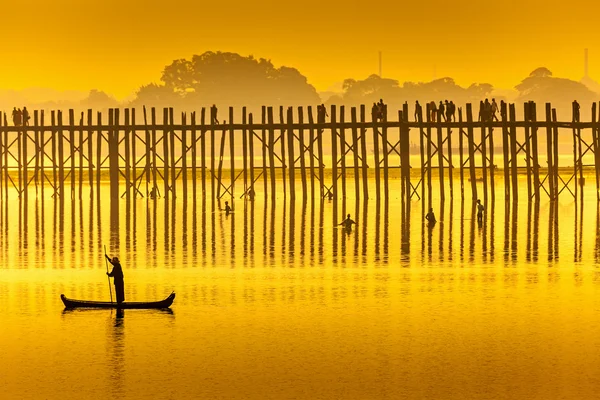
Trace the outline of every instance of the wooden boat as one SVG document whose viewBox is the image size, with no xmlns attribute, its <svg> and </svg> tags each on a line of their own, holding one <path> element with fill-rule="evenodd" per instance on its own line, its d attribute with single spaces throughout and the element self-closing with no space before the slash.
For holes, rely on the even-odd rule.
<svg viewBox="0 0 600 400">
<path fill-rule="evenodd" d="M 163 300 L 152 302 L 124 302 L 120 304 L 113 302 L 104 302 L 68 299 L 64 294 L 61 294 L 61 298 L 66 308 L 70 309 L 75 308 L 97 308 L 130 309 L 162 309 L 169 308 L 172 304 L 176 295 L 173 291 L 168 297 Z"/>
</svg>

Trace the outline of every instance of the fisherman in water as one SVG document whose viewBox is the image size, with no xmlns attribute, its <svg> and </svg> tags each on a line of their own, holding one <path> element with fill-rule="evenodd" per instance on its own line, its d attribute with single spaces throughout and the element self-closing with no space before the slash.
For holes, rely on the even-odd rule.
<svg viewBox="0 0 600 400">
<path fill-rule="evenodd" d="M 347 218 L 338 225 L 342 225 L 348 232 L 352 231 L 352 225 L 356 224 L 356 222 L 352 220 L 350 214 L 347 214 Z"/>
<path fill-rule="evenodd" d="M 121 303 L 124 302 L 124 286 L 123 273 L 121 265 L 118 257 L 113 257 L 112 259 L 107 255 L 105 254 L 106 259 L 113 265 L 113 269 L 110 273 L 106 273 L 109 277 L 113 277 L 114 281 L 115 290 L 117 303 Z"/>
</svg>

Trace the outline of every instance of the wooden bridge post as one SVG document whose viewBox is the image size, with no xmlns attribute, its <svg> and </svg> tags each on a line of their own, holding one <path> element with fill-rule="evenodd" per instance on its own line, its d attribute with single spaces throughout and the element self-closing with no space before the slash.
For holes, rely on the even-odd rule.
<svg viewBox="0 0 600 400">
<path fill-rule="evenodd" d="M 597 200 L 600 201 L 600 164 L 599 160 L 600 154 L 599 155 L 598 135 L 598 131 L 596 126 L 597 104 L 594 102 L 592 105 L 592 147 L 594 155 L 595 178 L 596 184 L 596 190 Z M 580 131 L 578 127 L 579 133 Z"/>
<path fill-rule="evenodd" d="M 285 136 L 286 132 L 283 113 L 283 106 L 279 106 L 279 114 L 280 132 L 279 139 L 281 151 L 280 155 L 281 163 L 281 167 L 282 185 L 284 193 L 284 199 L 287 195 L 286 170 L 287 166 L 286 161 Z M 274 147 L 270 150 L 274 152 Z"/>
<path fill-rule="evenodd" d="M 299 155 L 301 174 L 301 178 L 303 199 L 306 199 L 307 195 L 307 186 L 306 171 L 305 150 L 304 133 L 304 129 L 302 126 L 304 123 L 303 108 L 298 106 L 298 121 L 299 125 L 298 134 L 299 147 L 300 151 Z"/>
<path fill-rule="evenodd" d="M 274 152 L 275 138 L 274 140 L 275 131 L 274 127 L 273 108 L 269 106 L 267 110 L 267 114 L 269 129 L 269 141 L 268 152 L 270 173 L 271 193 L 271 198 L 274 203 L 276 196 L 275 171 Z"/>
<path fill-rule="evenodd" d="M 188 192 L 187 159 L 188 152 L 187 139 L 187 114 L 184 112 L 182 112 L 181 117 L 181 161 L 180 168 L 181 166 L 182 186 L 182 193 L 184 198 L 184 202 L 186 201 Z M 195 148 L 195 142 L 194 145 Z"/>
<path fill-rule="evenodd" d="M 345 128 L 344 129 L 345 121 L 345 106 L 341 105 L 340 108 L 340 114 L 339 118 L 340 122 L 339 130 L 340 148 L 340 162 L 341 170 L 342 192 L 342 197 L 346 199 L 346 163 L 345 158 L 346 151 Z"/>
<path fill-rule="evenodd" d="M 249 162 L 249 168 L 250 186 L 247 190 L 251 189 L 255 195 L 254 184 L 255 180 L 254 167 L 255 169 L 254 162 L 254 130 L 252 127 L 254 122 L 253 119 L 253 113 L 249 113 L 248 117 L 249 121 L 249 125 L 252 126 L 248 132 L 248 140 Z"/>
<path fill-rule="evenodd" d="M 324 181 L 324 173 L 323 150 L 323 141 L 324 127 L 319 125 L 317 132 L 317 148 L 319 167 L 319 173 L 320 193 L 320 197 L 322 200 L 325 194 L 324 191 L 325 186 Z M 325 117 L 319 117 L 320 113 L 317 111 L 317 121 L 318 125 L 322 124 L 321 118 L 323 118 L 323 122 Z"/>
<path fill-rule="evenodd" d="M 517 158 L 517 129 L 515 124 L 516 122 L 516 109 L 515 104 L 510 104 L 509 107 L 510 131 L 509 129 L 510 144 L 511 164 L 510 163 L 511 171 L 511 178 L 512 194 L 513 202 L 517 203 L 518 199 L 518 181 Z"/>
<path fill-rule="evenodd" d="M 163 127 L 162 131 L 163 151 L 163 167 L 164 171 L 163 175 L 164 185 L 164 191 L 163 195 L 168 201 L 169 197 L 169 178 L 170 174 L 169 163 L 169 112 L 168 108 L 163 108 Z"/>
<path fill-rule="evenodd" d="M 361 156 L 362 160 L 361 164 L 362 174 L 363 197 L 366 201 L 369 197 L 368 192 L 368 171 L 366 143 L 366 131 L 367 133 L 366 124 L 366 110 L 364 105 L 361 105 L 360 110 L 361 136 L 360 134 Z"/>
<path fill-rule="evenodd" d="M 494 129 L 491 125 L 493 121 L 490 119 L 490 125 L 488 128 L 489 157 L 489 165 L 490 187 L 490 192 L 493 203 L 495 200 L 495 178 L 496 166 L 494 162 Z M 493 245 L 493 240 L 492 243 Z"/>
<path fill-rule="evenodd" d="M 58 131 L 58 163 L 58 174 L 60 193 L 61 199 L 64 195 L 64 185 L 65 181 L 64 170 L 65 161 L 64 152 L 64 136 L 62 116 L 62 112 L 58 111 L 57 115 Z"/>
<path fill-rule="evenodd" d="M 509 167 L 509 148 L 508 139 L 507 112 L 507 104 L 503 101 L 501 101 L 500 110 L 502 122 L 502 134 L 503 156 L 504 187 L 505 201 L 508 201 L 510 196 L 510 190 Z"/>
<path fill-rule="evenodd" d="M 83 150 L 84 120 L 84 114 L 85 113 L 81 112 L 80 119 L 78 135 L 78 151 L 79 155 L 78 166 L 79 174 L 78 178 L 79 182 L 79 199 L 82 199 L 83 191 L 83 176 L 84 154 Z"/>
<path fill-rule="evenodd" d="M 314 164 L 315 154 L 314 150 L 315 134 L 314 121 L 312 107 L 309 105 L 307 109 L 308 113 L 308 122 L 310 127 L 309 130 L 309 157 L 310 177 L 311 195 L 311 199 L 315 200 L 314 199 L 315 193 L 315 173 Z M 321 161 L 319 158 L 319 164 Z"/>
<path fill-rule="evenodd" d="M 559 192 L 559 186 L 558 182 L 559 178 L 559 168 L 558 147 L 559 143 L 558 140 L 558 128 L 556 111 L 553 107 L 552 111 L 553 133 L 553 150 L 554 154 L 553 159 L 553 172 L 555 193 L 554 196 L 557 200 Z"/>
<path fill-rule="evenodd" d="M 262 105 L 261 112 L 261 123 L 263 128 L 262 131 L 262 138 L 261 142 L 262 146 L 262 167 L 264 183 L 264 195 L 266 199 L 268 196 L 268 182 L 267 165 L 266 161 L 267 157 L 267 132 L 265 128 L 267 122 L 266 115 L 266 107 Z M 271 147 L 268 148 L 271 149 Z"/>
<path fill-rule="evenodd" d="M 156 125 L 156 111 L 153 106 L 151 109 L 151 117 L 152 129 L 151 133 L 152 139 L 151 137 L 152 149 L 152 178 L 153 186 L 152 190 L 155 194 L 154 198 L 158 197 L 158 191 L 157 176 L 158 172 L 157 159 L 157 148 Z M 164 139 L 164 134 L 163 135 L 163 141 Z M 164 127 L 162 131 L 164 132 Z"/>
<path fill-rule="evenodd" d="M 458 108 L 459 124 L 459 159 L 460 167 L 459 171 L 460 175 L 461 199 L 464 200 L 464 142 L 464 132 L 462 127 L 463 125 L 463 121 L 462 108 Z"/>
<path fill-rule="evenodd" d="M 408 195 L 406 199 L 408 213 L 410 209 L 410 201 L 412 197 L 411 175 L 410 154 L 410 129 L 408 125 L 409 119 L 408 103 L 403 103 L 402 117 L 400 127 L 401 159 L 401 171 L 403 171 L 405 185 L 408 192 Z"/>
<path fill-rule="evenodd" d="M 437 124 L 437 146 L 438 166 L 439 176 L 440 194 L 440 198 L 441 202 L 444 202 L 445 198 L 444 169 L 443 138 L 442 120 L 442 113 L 438 113 Z"/>
<path fill-rule="evenodd" d="M 137 192 L 138 192 L 136 184 L 137 182 L 137 165 L 136 152 L 137 132 L 135 128 L 136 124 L 136 109 L 132 107 L 131 112 L 131 127 L 130 131 L 131 139 L 131 168 L 132 172 L 131 183 L 131 189 L 133 192 L 134 198 L 137 198 Z M 134 224 L 136 222 L 134 219 Z M 135 213 L 135 207 L 134 210 Z"/>
<path fill-rule="evenodd" d="M 206 125 L 206 111 L 205 107 L 202 107 L 200 117 L 200 126 L 201 124 L 200 133 L 200 148 L 201 156 L 200 154 L 201 172 L 201 187 L 203 199 L 205 198 L 206 194 L 206 136 L 207 132 Z"/>
<path fill-rule="evenodd" d="M 357 121 L 357 112 L 356 107 L 352 107 L 351 110 L 352 137 L 353 157 L 354 180 L 355 188 L 355 196 L 356 202 L 360 197 L 360 182 L 358 161 L 359 159 L 358 134 Z"/>
<path fill-rule="evenodd" d="M 5 150 L 4 146 L 5 138 L 6 131 L 4 129 L 0 129 L 0 200 L 4 198 L 4 186 L 5 178 L 4 174 L 5 172 L 4 168 L 5 166 L 4 160 Z M 0 112 L 0 128 L 4 126 L 3 121 L 4 113 Z M 4 209 L 0 204 L 0 214 L 1 216 Z"/>
<path fill-rule="evenodd" d="M 467 127 L 468 137 L 469 165 L 469 169 L 471 185 L 472 195 L 472 201 L 475 203 L 478 197 L 477 194 L 476 176 L 475 169 L 475 161 L 474 138 L 473 118 L 472 113 L 472 106 L 469 102 L 466 106 Z"/>
<path fill-rule="evenodd" d="M 337 130 L 338 128 L 337 123 L 336 106 L 332 104 L 331 109 L 331 163 L 332 167 L 331 171 L 332 179 L 332 193 L 336 201 L 338 197 L 337 182 L 338 175 L 337 166 L 338 161 L 337 150 Z"/>
<path fill-rule="evenodd" d="M 94 168 L 93 159 L 93 128 L 92 130 L 93 122 L 93 117 L 92 110 L 88 108 L 87 113 L 87 146 L 88 168 L 88 178 L 89 182 L 90 192 L 91 194 L 93 191 L 93 166 Z M 42 144 L 43 142 L 43 136 L 42 138 Z"/>
<path fill-rule="evenodd" d="M 288 106 L 287 113 L 287 133 L 288 149 L 289 171 L 288 169 L 289 175 L 290 197 L 292 201 L 295 199 L 295 167 L 294 144 L 293 115 L 293 108 Z"/>
<path fill-rule="evenodd" d="M 170 141 L 169 145 L 170 157 L 170 168 L 171 174 L 170 185 L 169 187 L 172 194 L 172 198 L 175 199 L 176 197 L 177 188 L 176 184 L 177 178 L 177 170 L 175 154 L 175 140 L 176 134 L 174 126 L 175 125 L 174 114 L 174 110 L 171 106 L 169 109 L 169 125 L 170 125 L 167 138 L 168 137 Z"/>
<path fill-rule="evenodd" d="M 379 198 L 380 194 L 380 169 L 379 146 L 379 138 L 380 134 L 377 127 L 378 117 L 374 108 L 371 114 L 372 118 L 373 132 L 373 138 L 374 158 L 375 170 L 376 192 L 376 198 Z"/>
<path fill-rule="evenodd" d="M 215 108 L 211 106 L 210 111 L 210 117 L 211 125 L 210 123 L 211 141 L 211 148 L 210 152 L 211 158 L 211 197 L 213 200 L 213 205 L 216 197 L 215 178 L 215 125 L 217 117 Z"/>
<path fill-rule="evenodd" d="M 102 116 L 101 112 L 97 112 L 97 121 L 98 129 L 97 133 L 96 154 L 96 181 L 97 195 L 101 194 L 100 193 L 101 171 L 102 160 L 102 156 L 101 152 L 102 146 L 103 133 L 101 128 L 102 124 Z M 54 140 L 53 142 L 53 154 L 54 152 Z M 54 119 L 53 113 L 52 111 L 52 119 Z"/>
<path fill-rule="evenodd" d="M 71 199 L 74 199 L 75 191 L 75 138 L 74 125 L 75 127 L 74 110 L 69 108 L 69 148 L 70 168 L 69 172 L 71 184 L 70 185 Z M 65 161 L 63 158 L 63 162 Z"/>
<path fill-rule="evenodd" d="M 420 181 L 421 187 L 422 199 L 425 200 L 425 155 L 424 148 L 425 150 L 424 136 L 423 119 L 422 108 L 419 108 L 417 116 L 417 121 L 419 124 L 419 132 L 420 148 L 419 146 L 420 154 L 420 165 L 421 183 Z M 429 114 L 429 103 L 426 103 L 426 110 L 428 116 Z"/>
<path fill-rule="evenodd" d="M 246 196 L 249 190 L 248 185 L 248 140 L 247 117 L 247 111 L 246 107 L 242 107 L 242 126 L 243 124 L 242 133 L 242 145 L 243 155 L 242 161 L 243 180 L 244 186 L 243 196 Z"/>
<path fill-rule="evenodd" d="M 149 196 L 150 187 L 150 183 L 151 153 L 151 137 L 150 132 L 148 128 L 147 111 L 145 106 L 143 106 L 143 113 L 144 125 L 146 126 L 145 133 L 145 168 L 144 166 L 146 185 L 145 192 L 145 196 Z"/>
<path fill-rule="evenodd" d="M 41 191 L 42 199 L 44 195 L 45 177 L 45 160 L 46 156 L 45 149 L 45 131 L 44 110 L 40 110 L 40 153 L 41 155 L 39 164 L 40 170 Z M 90 158 L 91 161 L 91 155 Z"/>
<path fill-rule="evenodd" d="M 547 172 L 549 187 L 550 199 L 551 201 L 555 200 L 554 196 L 555 196 L 554 180 L 553 176 L 554 172 L 553 147 L 553 135 L 551 123 L 551 104 L 546 102 L 545 107 L 545 116 L 547 125 L 546 130 L 547 154 L 547 166 L 548 174 Z M 539 195 L 539 189 L 538 192 Z"/>
<path fill-rule="evenodd" d="M 118 135 L 119 113 L 119 109 L 109 109 L 109 128 L 108 135 L 109 143 L 108 141 L 110 174 L 110 189 L 111 203 L 117 203 L 120 197 L 119 194 L 119 140 Z M 116 207 L 111 206 L 111 210 Z"/>
<path fill-rule="evenodd" d="M 427 193 L 428 205 L 427 209 L 432 208 L 432 137 L 431 139 L 432 130 L 431 126 L 432 124 L 432 120 L 431 118 L 433 111 L 431 108 L 430 103 L 427 103 L 427 117 L 426 115 L 427 123 L 427 129 L 426 127 L 427 135 L 427 155 L 426 159 L 427 167 Z"/>
<path fill-rule="evenodd" d="M 231 183 L 230 190 L 232 202 L 235 197 L 235 191 L 234 193 L 235 183 L 235 147 L 234 142 L 235 136 L 235 132 L 233 124 L 234 124 L 234 111 L 233 107 L 229 107 L 229 121 L 228 119 L 229 127 L 230 163 L 230 177 Z"/>
<path fill-rule="evenodd" d="M 488 164 L 486 146 L 487 148 L 486 125 L 486 121 L 482 119 L 481 124 L 481 135 L 480 150 L 482 162 L 482 172 L 483 188 L 484 204 L 488 205 L 487 204 L 488 200 L 488 187 L 487 189 L 488 167 L 487 169 Z"/>
<path fill-rule="evenodd" d="M 123 138 L 125 150 L 124 151 L 125 173 L 125 195 L 128 201 L 130 200 L 131 176 L 131 162 L 130 155 L 131 151 L 130 146 L 130 138 L 131 134 L 130 129 L 130 110 L 127 108 L 125 108 L 124 123 L 124 138 Z M 116 134 L 118 138 L 120 128 L 117 122 L 117 127 Z"/>
<path fill-rule="evenodd" d="M 40 160 L 43 156 L 43 153 L 40 153 L 40 138 L 41 130 L 39 122 L 39 114 L 38 110 L 34 110 L 34 140 L 35 150 L 34 155 L 35 153 L 34 160 L 34 181 L 36 189 L 36 194 L 37 194 L 39 182 L 39 164 Z M 1 146 L 0 148 L 0 154 L 1 152 Z M 1 144 L 1 137 L 0 142 Z M 0 163 L 1 166 L 1 160 Z"/>
<path fill-rule="evenodd" d="M 447 155 L 448 167 L 448 175 L 450 191 L 450 197 L 453 198 L 453 169 L 454 171 L 452 156 L 452 130 L 450 125 L 452 121 L 448 121 L 447 132 L 447 145 L 448 151 Z"/>
<path fill-rule="evenodd" d="M 531 164 L 531 148 L 530 133 L 531 125 L 530 121 L 531 119 L 530 106 L 529 102 L 524 103 L 525 137 L 525 146 L 526 158 L 525 156 L 526 163 L 528 198 L 528 202 L 530 202 L 532 198 L 532 187 Z"/>
<path fill-rule="evenodd" d="M 381 129 L 381 138 L 382 148 L 381 146 L 382 153 L 384 184 L 384 195 L 387 200 L 389 196 L 389 157 L 388 150 L 389 148 L 388 143 L 387 120 L 388 120 L 387 105 L 384 105 L 382 110 L 383 114 L 383 123 Z"/>
<path fill-rule="evenodd" d="M 195 202 L 197 195 L 197 132 L 196 115 L 195 111 L 191 113 L 191 164 L 192 186 L 192 195 Z"/>
<path fill-rule="evenodd" d="M 529 109 L 531 125 L 531 142 L 532 160 L 533 166 L 532 168 L 534 196 L 539 203 L 540 199 L 540 172 L 538 144 L 537 112 L 537 107 L 536 103 L 532 101 Z"/>
</svg>

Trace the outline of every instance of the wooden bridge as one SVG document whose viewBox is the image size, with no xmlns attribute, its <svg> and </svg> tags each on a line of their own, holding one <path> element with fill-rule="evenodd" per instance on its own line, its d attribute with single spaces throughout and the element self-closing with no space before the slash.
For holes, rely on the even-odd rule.
<svg viewBox="0 0 600 400">
<path fill-rule="evenodd" d="M 135 109 L 110 109 L 107 116 L 89 110 L 76 117 L 72 109 L 65 118 L 62 111 L 34 111 L 32 126 L 10 126 L 6 112 L 0 115 L 0 195 L 7 196 L 11 193 L 27 198 L 32 186 L 43 195 L 48 189 L 53 196 L 82 197 L 86 193 L 98 192 L 107 173 L 110 184 L 111 199 L 145 197 L 209 196 L 214 199 L 254 196 L 275 197 L 278 189 L 291 198 L 343 198 L 353 195 L 357 199 L 387 197 L 390 192 L 390 172 L 399 170 L 402 199 L 425 199 L 431 204 L 434 184 L 439 185 L 438 197 L 469 196 L 473 199 L 495 197 L 495 181 L 499 172 L 503 174 L 505 200 L 518 200 L 518 173 L 526 173 L 528 200 L 539 201 L 543 195 L 553 200 L 566 193 L 576 197 L 584 180 L 583 167 L 594 167 L 597 194 L 600 188 L 600 120 L 596 102 L 591 107 L 591 121 L 580 122 L 575 108 L 570 122 L 559 121 L 551 104 L 545 104 L 544 118 L 537 119 L 538 108 L 533 101 L 523 104 L 523 120 L 517 120 L 515 104 L 500 103 L 499 121 L 479 121 L 474 118 L 471 104 L 458 109 L 455 121 L 433 121 L 430 108 L 410 112 L 406 103 L 393 119 L 385 107 L 381 115 L 363 106 L 350 108 L 331 106 L 326 119 L 321 113 L 315 118 L 312 107 L 282 108 L 262 107 L 259 118 L 243 108 L 240 121 L 234 121 L 234 108 L 229 108 L 227 122 L 218 124 L 215 109 L 203 109 L 175 118 L 173 108 L 164 108 L 160 120 L 155 109 L 142 108 L 142 122 Z M 559 166 L 559 139 L 573 148 L 573 165 Z M 419 161 L 411 165 L 411 139 L 418 143 Z M 501 155 L 493 149 L 501 145 Z M 592 160 L 586 166 L 583 159 Z"/>
</svg>

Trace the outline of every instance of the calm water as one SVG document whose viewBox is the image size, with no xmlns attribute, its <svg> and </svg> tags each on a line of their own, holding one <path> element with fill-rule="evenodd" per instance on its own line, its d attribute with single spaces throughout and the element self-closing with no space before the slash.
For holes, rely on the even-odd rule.
<svg viewBox="0 0 600 400">
<path fill-rule="evenodd" d="M 235 213 L 228 216 L 202 201 L 123 200 L 111 211 L 108 186 L 103 189 L 101 200 L 84 195 L 83 203 L 36 197 L 32 189 L 27 205 L 14 197 L 2 202 L 0 246 L 0 398 L 5 399 L 80 399 L 84 398 L 171 399 L 593 399 L 600 390 L 600 248 L 598 212 L 591 175 L 582 205 L 563 194 L 555 211 L 545 198 L 537 208 L 527 206 L 524 180 L 519 204 L 505 208 L 501 180 L 497 178 L 497 202 L 488 204 L 487 223 L 477 226 L 470 201 L 463 204 L 457 191 L 455 200 L 433 205 L 439 222 L 432 230 L 423 224 L 423 203 L 415 200 L 408 211 L 394 192 L 387 202 L 318 202 L 285 201 L 281 193 L 275 204 L 259 195 L 254 202 L 235 201 Z M 177 296 L 171 312 L 127 310 L 122 320 L 109 310 L 63 311 L 60 293 L 72 298 L 109 300 L 103 245 L 111 255 L 119 255 L 124 266 L 127 301 L 158 300 L 175 290 Z M 333 225 L 349 212 L 359 225 L 349 234 Z"/>
</svg>

